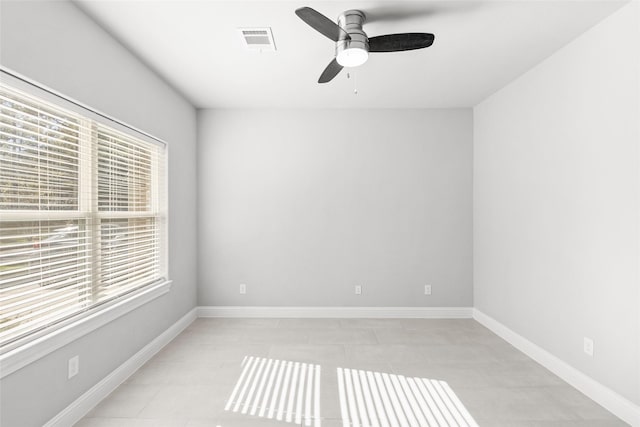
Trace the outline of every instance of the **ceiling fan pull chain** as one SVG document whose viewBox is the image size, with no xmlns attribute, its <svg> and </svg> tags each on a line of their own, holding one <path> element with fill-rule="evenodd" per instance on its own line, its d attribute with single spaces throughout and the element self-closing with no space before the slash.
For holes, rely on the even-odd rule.
<svg viewBox="0 0 640 427">
<path fill-rule="evenodd" d="M 358 94 L 357 83 L 356 74 L 354 71 L 353 85 L 354 83 L 354 95 L 356 95 Z"/>
<path fill-rule="evenodd" d="M 353 76 L 354 90 L 354 94 L 356 95 L 358 94 L 357 85 L 356 76 L 355 71 Z M 351 74 L 349 71 L 347 74 L 347 79 L 351 79 Z"/>
</svg>

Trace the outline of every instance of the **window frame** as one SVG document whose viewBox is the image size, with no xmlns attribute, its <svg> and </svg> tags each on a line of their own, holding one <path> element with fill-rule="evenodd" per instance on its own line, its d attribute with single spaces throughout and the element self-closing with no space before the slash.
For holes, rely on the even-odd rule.
<svg viewBox="0 0 640 427">
<path fill-rule="evenodd" d="M 163 185 L 164 198 L 152 198 L 154 204 L 161 202 L 163 206 L 153 206 L 161 212 L 160 239 L 160 264 L 164 278 L 143 287 L 89 308 L 51 326 L 18 339 L 4 346 L 0 358 L 0 379 L 93 331 L 169 292 L 171 285 L 168 257 L 168 238 L 169 224 L 168 201 L 168 152 L 166 142 L 58 92 L 0 65 L 0 81 L 11 87 L 82 116 L 83 120 L 90 120 L 149 143 L 161 146 L 165 151 L 163 168 L 164 172 L 158 181 L 151 185 L 156 193 L 158 184 Z M 24 210 L 2 212 L 2 219 L 35 219 L 39 218 L 54 219 L 87 218 L 87 199 L 83 200 L 84 196 L 79 195 L 77 211 L 49 211 L 43 212 Z M 87 169 L 79 171 L 80 187 L 87 177 Z M 87 148 L 81 144 L 80 156 L 86 155 Z M 92 215 L 103 216 L 98 212 L 91 212 Z"/>
</svg>

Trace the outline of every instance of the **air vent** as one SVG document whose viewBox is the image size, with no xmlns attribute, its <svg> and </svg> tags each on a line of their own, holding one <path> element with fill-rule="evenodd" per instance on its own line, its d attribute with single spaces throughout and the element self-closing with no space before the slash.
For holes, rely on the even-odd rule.
<svg viewBox="0 0 640 427">
<path fill-rule="evenodd" d="M 268 27 L 264 28 L 242 28 L 238 29 L 241 35 L 244 46 L 249 50 L 262 51 L 275 51 L 276 49 L 271 28 Z"/>
</svg>

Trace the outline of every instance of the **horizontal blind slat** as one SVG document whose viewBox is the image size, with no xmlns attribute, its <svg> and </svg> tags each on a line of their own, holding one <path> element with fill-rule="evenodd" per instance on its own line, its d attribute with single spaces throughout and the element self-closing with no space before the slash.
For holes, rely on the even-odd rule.
<svg viewBox="0 0 640 427">
<path fill-rule="evenodd" d="M 16 307 L 21 307 L 28 303 L 28 308 L 32 308 L 37 304 L 45 304 L 60 298 L 59 295 L 63 292 L 77 291 L 80 292 L 90 292 L 90 281 L 88 281 L 91 275 L 87 274 L 79 277 L 85 281 L 78 281 L 74 278 L 46 287 L 43 286 L 32 290 L 0 299 L 4 303 L 0 312 L 8 314 L 16 314 L 9 310 Z"/>
</svg>

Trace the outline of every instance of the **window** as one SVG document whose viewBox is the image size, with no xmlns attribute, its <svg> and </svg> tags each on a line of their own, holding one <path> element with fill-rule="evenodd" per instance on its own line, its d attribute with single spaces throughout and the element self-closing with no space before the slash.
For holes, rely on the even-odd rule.
<svg viewBox="0 0 640 427">
<path fill-rule="evenodd" d="M 51 102 L 0 82 L 0 346 L 8 350 L 80 315 L 152 285 L 166 280 L 166 219 L 165 146 L 156 141 L 68 101 Z"/>
</svg>

